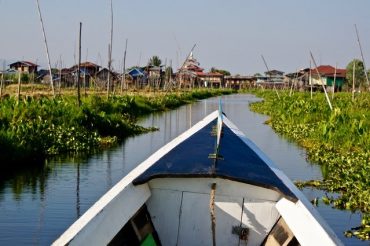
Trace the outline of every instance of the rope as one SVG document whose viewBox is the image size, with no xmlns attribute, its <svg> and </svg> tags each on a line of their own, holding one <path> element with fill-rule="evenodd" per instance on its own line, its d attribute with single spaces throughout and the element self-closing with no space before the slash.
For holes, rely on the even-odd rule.
<svg viewBox="0 0 370 246">
<path fill-rule="evenodd" d="M 216 225 L 215 208 L 215 197 L 216 183 L 213 183 L 211 187 L 210 200 L 210 208 L 211 224 L 212 236 L 213 246 L 216 246 Z"/>
</svg>

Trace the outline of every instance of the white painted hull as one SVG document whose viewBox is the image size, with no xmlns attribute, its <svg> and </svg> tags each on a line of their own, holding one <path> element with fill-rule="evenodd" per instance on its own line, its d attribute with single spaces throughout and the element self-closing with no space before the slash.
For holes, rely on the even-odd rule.
<svg viewBox="0 0 370 246">
<path fill-rule="evenodd" d="M 261 245 L 266 239 L 281 217 L 286 224 L 293 237 L 302 245 L 342 245 L 339 240 L 305 197 L 277 167 L 227 119 L 223 122 L 264 160 L 271 169 L 299 200 L 293 202 L 287 199 L 278 191 L 254 185 L 218 177 L 164 178 L 156 178 L 139 185 L 133 185 L 134 180 L 180 143 L 208 124 L 217 117 L 217 111 L 162 148 L 132 171 L 109 191 L 55 241 L 52 245 L 107 245 L 115 236 L 130 220 L 141 207 L 145 204 L 152 223 L 162 245 L 212 245 L 214 236 L 217 245 Z M 214 204 L 215 230 L 212 231 L 211 213 L 212 209 L 211 188 L 212 184 L 216 184 Z M 234 228 L 248 228 L 248 240 L 241 239 L 235 232 Z M 269 235 L 268 243 L 274 240 Z"/>
</svg>

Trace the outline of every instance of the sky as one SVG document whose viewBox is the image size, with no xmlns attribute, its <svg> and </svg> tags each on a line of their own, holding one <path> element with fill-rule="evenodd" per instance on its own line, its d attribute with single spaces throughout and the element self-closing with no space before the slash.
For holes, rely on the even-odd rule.
<svg viewBox="0 0 370 246">
<path fill-rule="evenodd" d="M 194 56 L 206 70 L 214 67 L 227 70 L 234 74 L 250 75 L 267 70 L 261 57 L 263 55 L 269 68 L 283 71 L 287 73 L 310 66 L 310 51 L 312 52 L 318 65 L 330 65 L 345 68 L 352 58 L 361 58 L 354 25 L 357 25 L 367 67 L 370 65 L 370 0 L 350 0 L 305 0 L 191 0 L 185 1 L 171 0 L 143 1 L 113 0 L 113 15 L 114 21 L 112 55 L 112 65 L 116 71 L 121 70 L 126 38 L 128 43 L 126 66 L 146 65 L 151 56 L 159 56 L 163 63 L 179 68 L 195 43 Z M 70 67 L 77 62 L 79 22 L 82 22 L 82 61 L 87 60 L 107 68 L 108 58 L 108 45 L 110 41 L 110 0 L 39 0 L 53 68 L 61 62 L 63 67 Z M 6 60 L 8 65 L 11 61 L 22 60 L 34 62 L 43 67 L 47 67 L 47 62 L 40 22 L 37 10 L 36 0 L 0 0 L 0 61 Z"/>
</svg>

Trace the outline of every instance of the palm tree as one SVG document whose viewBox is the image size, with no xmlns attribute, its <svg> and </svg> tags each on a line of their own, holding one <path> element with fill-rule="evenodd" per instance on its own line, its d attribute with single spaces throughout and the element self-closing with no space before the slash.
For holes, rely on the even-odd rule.
<svg viewBox="0 0 370 246">
<path fill-rule="evenodd" d="M 152 56 L 154 57 L 150 58 L 149 63 L 149 65 L 155 66 L 159 66 L 163 63 L 162 62 L 158 56 Z"/>
</svg>

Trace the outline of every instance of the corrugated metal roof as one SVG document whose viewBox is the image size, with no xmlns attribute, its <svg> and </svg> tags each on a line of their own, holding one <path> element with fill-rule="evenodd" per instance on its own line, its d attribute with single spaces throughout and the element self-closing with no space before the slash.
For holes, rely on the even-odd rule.
<svg viewBox="0 0 370 246">
<path fill-rule="evenodd" d="M 322 65 L 318 67 L 317 68 L 321 76 L 334 76 L 335 72 L 335 68 L 333 66 L 327 65 Z M 336 77 L 346 77 L 346 69 L 337 69 L 336 72 Z M 313 75 L 317 75 L 316 67 L 315 69 L 314 67 L 311 71 Z"/>
</svg>

